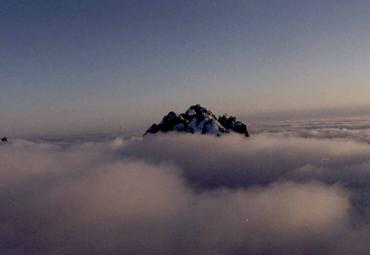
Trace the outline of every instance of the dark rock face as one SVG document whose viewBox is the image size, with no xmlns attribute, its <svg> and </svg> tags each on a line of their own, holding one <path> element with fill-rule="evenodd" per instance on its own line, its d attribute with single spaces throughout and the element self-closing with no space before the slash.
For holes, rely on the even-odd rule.
<svg viewBox="0 0 370 255">
<path fill-rule="evenodd" d="M 249 137 L 249 133 L 246 125 L 232 116 L 222 115 L 224 116 L 220 116 L 218 120 L 219 120 L 220 124 L 223 126 L 227 129 L 229 129 L 237 133 L 245 134 L 245 136 Z"/>
<path fill-rule="evenodd" d="M 153 133 L 174 131 L 186 133 L 193 133 L 210 134 L 214 135 L 219 136 L 223 134 L 233 132 L 242 134 L 249 138 L 249 134 L 246 125 L 234 117 L 226 115 L 221 116 L 217 118 L 212 112 L 198 104 L 190 107 L 185 113 L 177 114 L 174 112 L 169 112 L 162 120 L 159 124 L 154 124 L 146 131 L 144 135 L 150 133 L 155 134 Z"/>
<path fill-rule="evenodd" d="M 8 142 L 8 141 L 7 137 L 3 137 L 2 139 L 1 137 L 1 142 Z"/>
</svg>

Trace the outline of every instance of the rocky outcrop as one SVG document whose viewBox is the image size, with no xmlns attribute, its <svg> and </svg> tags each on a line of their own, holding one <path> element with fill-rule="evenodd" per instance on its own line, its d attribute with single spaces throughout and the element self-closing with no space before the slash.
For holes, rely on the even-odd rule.
<svg viewBox="0 0 370 255">
<path fill-rule="evenodd" d="M 245 124 L 239 120 L 232 116 L 224 115 L 217 118 L 212 112 L 198 104 L 192 106 L 184 113 L 178 114 L 174 112 L 170 112 L 165 116 L 159 124 L 154 124 L 146 131 L 144 135 L 149 134 L 154 134 L 160 132 L 164 133 L 172 131 L 180 132 L 185 133 L 191 133 L 210 134 L 218 136 L 232 132 L 242 134 L 249 138 L 249 133 Z"/>
</svg>

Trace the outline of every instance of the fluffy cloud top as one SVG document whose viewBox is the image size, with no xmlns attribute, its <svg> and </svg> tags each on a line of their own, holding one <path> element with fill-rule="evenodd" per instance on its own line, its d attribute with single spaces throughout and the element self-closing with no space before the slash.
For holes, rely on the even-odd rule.
<svg viewBox="0 0 370 255">
<path fill-rule="evenodd" d="M 370 146 L 352 139 L 331 139 L 307 138 L 277 134 L 257 134 L 249 139 L 232 135 L 219 138 L 193 135 L 169 135 L 149 136 L 142 139 L 117 139 L 113 142 L 60 144 L 50 143 L 36 143 L 20 140 L 0 146 L 0 220 L 0 254 L 201 254 L 368 254 L 370 239 L 367 188 L 369 184 Z"/>
</svg>

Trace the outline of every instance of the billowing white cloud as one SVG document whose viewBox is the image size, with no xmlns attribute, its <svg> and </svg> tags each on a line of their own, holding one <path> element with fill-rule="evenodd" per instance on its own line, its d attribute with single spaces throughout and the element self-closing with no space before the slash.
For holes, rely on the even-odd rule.
<svg viewBox="0 0 370 255">
<path fill-rule="evenodd" d="M 348 170 L 343 169 L 356 167 L 370 160 L 370 148 L 369 144 L 348 140 L 335 140 L 311 138 L 289 137 L 278 134 L 261 134 L 248 138 L 244 138 L 237 135 L 226 136 L 219 138 L 197 136 L 179 135 L 153 136 L 140 140 L 127 141 L 118 151 L 121 156 L 139 158 L 148 162 L 171 162 L 179 166 L 184 172 L 184 176 L 192 183 L 205 188 L 222 186 L 233 187 L 245 187 L 253 184 L 258 185 L 271 183 L 279 179 L 289 178 L 294 171 L 307 165 L 323 168 L 335 169 L 334 178 L 326 178 L 332 182 L 341 181 L 339 173 L 348 175 Z M 370 178 L 366 181 L 370 183 Z M 308 174 L 307 178 L 312 177 Z"/>
<path fill-rule="evenodd" d="M 292 136 L 259 134 L 249 139 L 232 135 L 219 138 L 205 136 L 185 135 L 148 136 L 142 139 L 117 139 L 112 142 L 92 142 L 63 145 L 51 143 L 35 143 L 27 141 L 17 141 L 0 146 L 0 201 L 1 205 L 0 254 L 197 254 L 367 254 L 370 247 L 369 206 L 364 202 L 368 196 L 363 187 L 370 183 L 367 173 L 370 160 L 370 148 L 368 144 L 350 140 L 307 139 Z"/>
</svg>

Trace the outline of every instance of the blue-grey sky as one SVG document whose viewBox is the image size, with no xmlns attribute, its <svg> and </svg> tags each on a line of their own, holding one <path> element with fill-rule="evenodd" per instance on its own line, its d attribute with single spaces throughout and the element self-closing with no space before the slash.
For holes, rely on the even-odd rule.
<svg viewBox="0 0 370 255">
<path fill-rule="evenodd" d="M 370 2 L 341 0 L 280 1 L 270 0 L 241 1 L 145 0 L 120 1 L 100 0 L 35 0 L 31 1 L 1 0 L 0 8 L 0 134 L 64 133 L 82 131 L 92 132 L 106 130 L 130 129 L 136 126 L 149 125 L 171 109 L 181 111 L 191 104 L 200 103 L 219 113 L 227 112 L 245 117 L 272 112 L 330 109 L 365 108 L 370 106 Z"/>
</svg>

